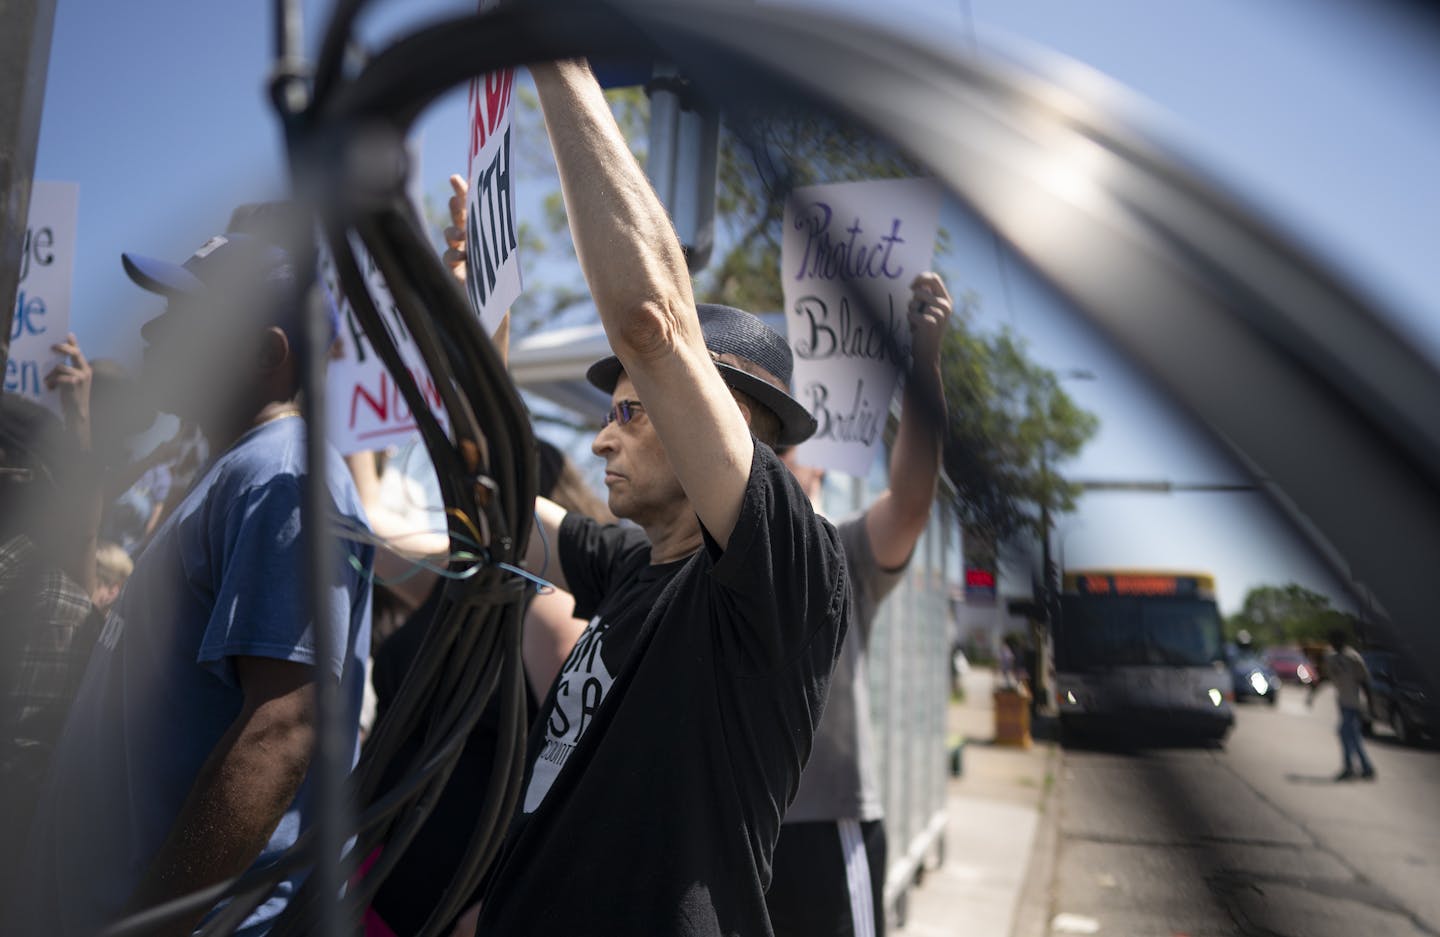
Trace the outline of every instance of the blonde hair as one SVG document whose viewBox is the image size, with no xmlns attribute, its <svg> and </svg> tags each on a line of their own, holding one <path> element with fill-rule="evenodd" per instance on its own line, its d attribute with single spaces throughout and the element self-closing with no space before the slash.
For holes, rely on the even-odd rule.
<svg viewBox="0 0 1440 937">
<path fill-rule="evenodd" d="M 102 541 L 96 547 L 96 574 L 99 581 L 107 586 L 122 586 L 133 572 L 134 566 L 132 559 L 121 546 L 112 542 Z"/>
</svg>

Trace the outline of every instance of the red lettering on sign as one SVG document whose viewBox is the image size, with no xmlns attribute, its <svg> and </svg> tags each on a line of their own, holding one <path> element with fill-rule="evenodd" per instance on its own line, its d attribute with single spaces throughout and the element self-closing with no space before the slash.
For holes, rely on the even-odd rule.
<svg viewBox="0 0 1440 937">
<path fill-rule="evenodd" d="M 470 115 L 470 135 L 469 160 L 472 164 L 490 136 L 498 129 L 504 116 L 507 112 L 512 98 L 514 83 L 514 69 L 506 69 L 501 71 L 488 73 L 482 77 L 471 80 L 468 92 L 468 111 Z"/>
<path fill-rule="evenodd" d="M 362 383 L 357 382 L 352 389 L 349 416 L 349 428 L 353 431 L 363 423 L 373 422 L 402 424 L 407 427 L 414 429 L 411 411 L 397 384 L 392 380 L 388 372 L 381 371 L 379 375 L 379 383 L 373 390 Z M 417 367 L 409 370 L 428 406 L 438 415 L 443 414 L 444 408 L 440 391 L 432 377 L 423 368 Z"/>
<path fill-rule="evenodd" d="M 370 393 L 365 386 L 357 382 L 352 391 L 349 421 L 349 427 L 353 430 L 357 424 L 357 410 L 362 398 L 375 418 L 383 422 L 389 420 L 389 396 L 387 392 L 388 376 L 385 372 L 381 372 L 378 399 Z"/>
</svg>

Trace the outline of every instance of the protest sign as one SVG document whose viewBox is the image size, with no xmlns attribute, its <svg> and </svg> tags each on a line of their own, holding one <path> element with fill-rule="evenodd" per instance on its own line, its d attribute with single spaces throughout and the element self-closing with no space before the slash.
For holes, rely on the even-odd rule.
<svg viewBox="0 0 1440 937">
<path fill-rule="evenodd" d="M 798 187 L 786 202 L 781 263 L 788 337 L 795 359 L 794 383 L 797 396 L 818 422 L 817 433 L 797 453 L 802 463 L 859 476 L 867 475 L 884 429 L 898 375 L 908 364 L 911 344 L 908 317 L 911 281 L 932 265 L 942 190 L 930 179 L 903 179 Z"/>
<path fill-rule="evenodd" d="M 396 382 L 371 345 L 350 304 L 342 295 L 332 255 L 321 245 L 319 279 L 339 313 L 340 357 L 330 362 L 327 374 L 327 432 L 332 443 L 344 454 L 406 444 L 419 433 L 413 415 Z M 352 237 L 352 246 L 365 278 L 367 289 L 429 407 L 444 424 L 445 418 L 440 396 L 425 367 L 416 344 L 403 323 L 378 268 L 356 238 Z"/>
<path fill-rule="evenodd" d="M 505 69 L 472 79 L 469 87 L 468 112 L 470 116 L 466 248 L 466 289 L 487 333 L 493 334 L 510 304 L 522 293 L 514 203 L 515 177 L 511 170 L 511 122 L 515 69 Z"/>
<path fill-rule="evenodd" d="M 78 185 L 74 183 L 35 182 L 32 188 L 17 289 L 3 391 L 34 399 L 59 412 L 58 395 L 44 388 L 43 378 L 62 358 L 50 350 L 52 345 L 63 342 L 69 329 L 74 257 L 78 218 Z"/>
</svg>

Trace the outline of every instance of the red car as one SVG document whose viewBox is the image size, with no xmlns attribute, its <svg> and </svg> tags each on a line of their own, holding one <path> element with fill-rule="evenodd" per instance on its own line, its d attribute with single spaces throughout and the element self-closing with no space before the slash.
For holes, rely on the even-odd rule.
<svg viewBox="0 0 1440 937">
<path fill-rule="evenodd" d="M 1305 653 L 1298 648 L 1275 648 L 1265 653 L 1265 661 L 1282 681 L 1307 685 L 1315 682 L 1317 674 L 1315 665 Z"/>
</svg>

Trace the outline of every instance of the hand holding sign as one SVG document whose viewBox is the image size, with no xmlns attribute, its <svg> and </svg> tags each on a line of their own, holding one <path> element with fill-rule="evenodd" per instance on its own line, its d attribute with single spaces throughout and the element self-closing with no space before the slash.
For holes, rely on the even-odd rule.
<svg viewBox="0 0 1440 937">
<path fill-rule="evenodd" d="M 44 377 L 44 387 L 53 392 L 58 392 L 62 412 L 67 426 L 82 448 L 89 450 L 91 443 L 90 403 L 93 371 L 73 333 L 68 333 L 65 341 L 51 346 L 51 350 L 63 359 Z"/>
<path fill-rule="evenodd" d="M 912 340 L 912 356 L 915 369 L 930 368 L 939 362 L 941 341 L 953 308 L 952 300 L 940 276 L 932 272 L 925 272 L 916 277 L 911 284 L 912 298 L 910 302 L 908 318 Z"/>
<path fill-rule="evenodd" d="M 466 281 L 465 244 L 465 231 L 468 195 L 468 185 L 463 177 L 457 174 L 452 174 L 449 181 L 455 194 L 449 199 L 448 206 L 452 224 L 443 233 L 447 246 L 442 259 L 463 287 Z"/>
<path fill-rule="evenodd" d="M 443 260 L 463 287 L 467 283 L 466 244 L 467 220 L 469 211 L 467 195 L 468 188 L 460 175 L 452 175 L 449 180 L 456 194 L 450 199 L 449 206 L 453 224 L 444 231 L 448 247 L 443 256 Z M 492 341 L 500 355 L 502 362 L 508 363 L 508 349 L 510 330 L 510 312 L 507 306 L 492 334 Z"/>
<path fill-rule="evenodd" d="M 13 318 L 9 337 L 11 343 L 5 364 L 4 391 L 36 400 L 55 411 L 61 406 L 55 391 L 47 386 L 44 377 L 58 360 L 51 348 L 69 327 L 74 250 L 78 215 L 78 185 L 38 181 L 32 188 L 28 221 L 22 245 L 17 293 L 13 296 Z"/>
</svg>

